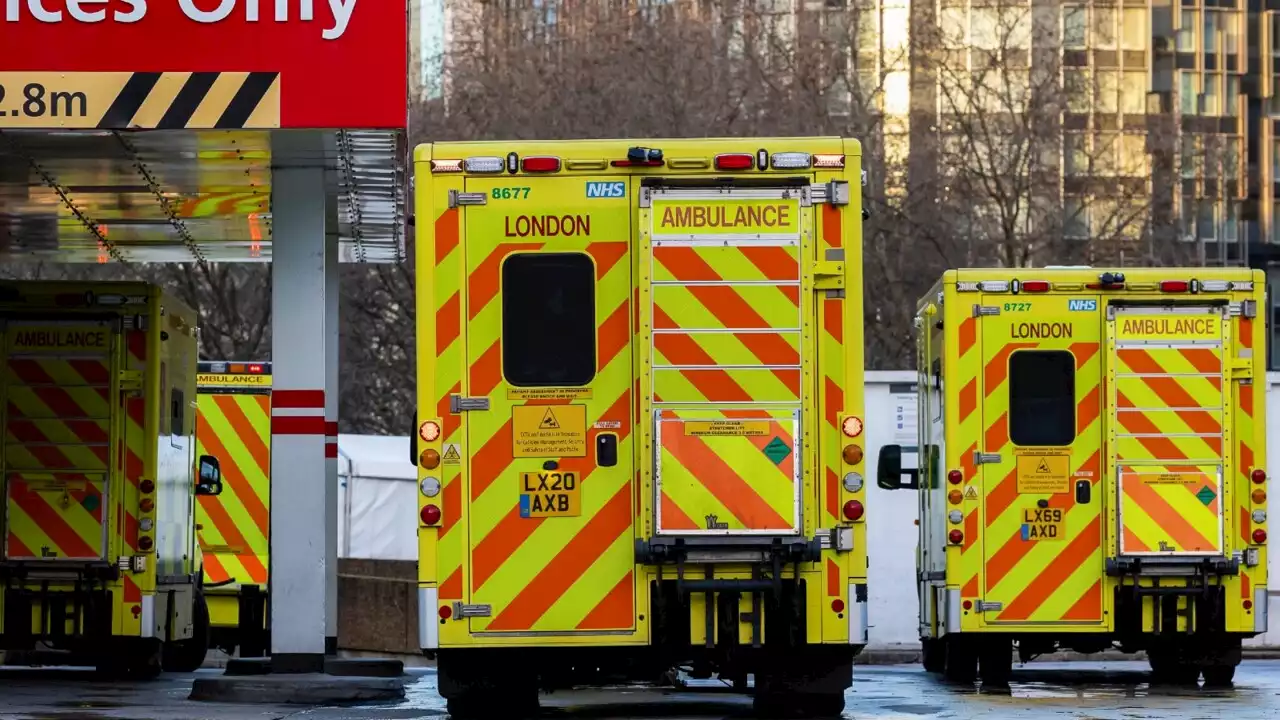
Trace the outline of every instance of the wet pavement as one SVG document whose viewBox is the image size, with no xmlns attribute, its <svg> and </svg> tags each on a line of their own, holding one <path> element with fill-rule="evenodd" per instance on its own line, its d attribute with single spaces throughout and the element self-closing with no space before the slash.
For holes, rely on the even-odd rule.
<svg viewBox="0 0 1280 720">
<path fill-rule="evenodd" d="M 1000 693 L 950 686 L 914 666 L 858 666 L 844 718 L 888 720 L 943 718 L 988 718 L 1112 720 L 1150 718 L 1257 720 L 1280 717 L 1280 660 L 1244 661 L 1232 689 L 1174 688 L 1150 687 L 1146 662 L 1036 663 L 1016 667 L 1010 688 Z M 149 683 L 105 682 L 86 670 L 0 669 L 0 720 L 408 720 L 446 717 L 433 670 L 414 669 L 406 680 L 406 698 L 399 702 L 343 708 L 213 704 L 188 701 L 193 675 L 168 675 Z M 750 717 L 750 699 L 727 691 L 712 680 L 683 691 L 630 688 L 564 692 L 543 696 L 543 717 L 559 720 L 622 720 L 632 718 L 675 720 Z"/>
</svg>

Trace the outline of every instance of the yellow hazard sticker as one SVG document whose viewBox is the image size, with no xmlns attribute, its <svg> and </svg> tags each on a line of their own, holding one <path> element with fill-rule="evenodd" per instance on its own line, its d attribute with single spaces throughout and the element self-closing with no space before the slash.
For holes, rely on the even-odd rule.
<svg viewBox="0 0 1280 720">
<path fill-rule="evenodd" d="M 976 487 L 972 485 L 966 487 L 964 494 L 964 498 L 970 500 L 974 500 L 978 499 L 978 493 Z"/>
<path fill-rule="evenodd" d="M 762 421 L 716 420 L 714 421 L 687 421 L 683 423 L 684 433 L 689 436 L 762 436 L 768 434 L 769 423 Z"/>
<path fill-rule="evenodd" d="M 1056 494 L 1069 492 L 1070 459 L 1069 454 L 1037 455 L 1025 454 L 1016 456 L 1017 492 L 1021 494 Z"/>
<path fill-rule="evenodd" d="M 218 374 L 208 373 L 199 373 L 197 377 L 197 386 L 218 387 L 271 387 L 271 375 Z"/>
<path fill-rule="evenodd" d="M 526 518 L 551 517 L 569 517 L 581 515 L 581 492 L 578 474 L 571 471 L 540 471 L 520 473 L 519 504 L 521 517 Z"/>
<path fill-rule="evenodd" d="M 1063 510 L 1059 508 L 1037 508 L 1023 508 L 1023 523 L 1021 527 L 1021 536 L 1023 541 L 1059 541 L 1065 537 L 1065 516 Z"/>
<path fill-rule="evenodd" d="M 44 351 L 85 350 L 100 352 L 106 352 L 110 345 L 109 330 L 101 327 L 84 327 L 50 326 L 44 327 L 25 326 L 12 329 L 10 346 L 13 350 L 27 352 Z"/>
<path fill-rule="evenodd" d="M 461 458 L 459 444 L 451 443 L 445 445 L 442 457 L 442 462 L 445 464 L 460 464 Z"/>
<path fill-rule="evenodd" d="M 777 199 L 670 201 L 655 199 L 652 203 L 652 236 L 656 238 L 676 236 L 708 235 L 727 236 L 738 235 L 751 236 L 763 234 L 772 235 L 798 235 L 800 228 L 800 208 L 798 199 Z"/>
<path fill-rule="evenodd" d="M 587 453 L 587 426 L 585 405 L 530 406 L 526 405 L 512 407 L 513 439 L 513 457 L 585 457 Z"/>
<path fill-rule="evenodd" d="M 1171 339 L 1215 339 L 1220 336 L 1222 321 L 1218 315 L 1205 315 L 1192 316 L 1129 316 L 1123 315 L 1117 319 L 1116 339 L 1148 339 L 1152 338 Z"/>
<path fill-rule="evenodd" d="M 522 388 L 512 387 L 508 388 L 507 397 L 512 400 L 535 400 L 539 401 L 552 400 L 567 400 L 590 399 L 594 396 L 590 387 L 575 388 Z"/>
</svg>

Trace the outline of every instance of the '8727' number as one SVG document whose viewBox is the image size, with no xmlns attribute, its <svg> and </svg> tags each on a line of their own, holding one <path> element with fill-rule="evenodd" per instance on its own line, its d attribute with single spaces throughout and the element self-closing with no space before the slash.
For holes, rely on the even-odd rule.
<svg viewBox="0 0 1280 720">
<path fill-rule="evenodd" d="M 1007 312 L 1026 312 L 1031 310 L 1031 303 L 1027 302 L 1014 302 L 1010 303 L 1004 303 L 1003 310 Z"/>
<path fill-rule="evenodd" d="M 492 199 L 524 199 L 530 196 L 530 187 L 494 187 L 491 192 Z"/>
</svg>

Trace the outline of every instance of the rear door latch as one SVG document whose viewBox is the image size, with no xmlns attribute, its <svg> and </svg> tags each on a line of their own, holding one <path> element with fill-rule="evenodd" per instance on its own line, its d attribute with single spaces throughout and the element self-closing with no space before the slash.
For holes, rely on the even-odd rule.
<svg viewBox="0 0 1280 720">
<path fill-rule="evenodd" d="M 475 411 L 487 411 L 490 407 L 490 403 L 488 397 L 467 397 L 459 395 L 450 395 L 450 411 L 455 414 L 464 412 Z"/>
</svg>

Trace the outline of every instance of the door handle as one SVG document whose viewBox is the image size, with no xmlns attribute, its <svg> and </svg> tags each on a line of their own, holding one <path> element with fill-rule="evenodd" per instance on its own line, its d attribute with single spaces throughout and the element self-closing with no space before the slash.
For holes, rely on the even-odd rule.
<svg viewBox="0 0 1280 720">
<path fill-rule="evenodd" d="M 597 466 L 602 467 L 614 467 L 617 463 L 617 443 L 618 435 L 611 433 L 603 433 L 596 436 L 596 456 Z"/>
<path fill-rule="evenodd" d="M 1086 479 L 1076 481 L 1075 496 L 1077 504 L 1088 504 L 1091 500 L 1091 494 L 1092 482 Z"/>
</svg>

